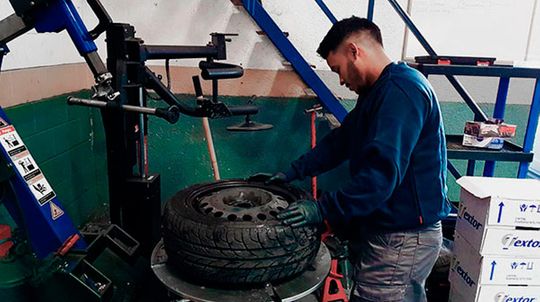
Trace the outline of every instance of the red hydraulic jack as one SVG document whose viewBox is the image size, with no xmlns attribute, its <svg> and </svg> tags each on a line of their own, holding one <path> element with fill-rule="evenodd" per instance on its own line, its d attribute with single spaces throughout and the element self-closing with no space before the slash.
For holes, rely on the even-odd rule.
<svg viewBox="0 0 540 302">
<path fill-rule="evenodd" d="M 331 259 L 331 268 L 328 276 L 326 277 L 323 289 L 322 297 L 321 302 L 348 302 L 348 298 L 344 288 L 342 284 L 341 280 L 344 276 L 338 273 L 338 263 L 339 259 Z"/>
<path fill-rule="evenodd" d="M 331 261 L 331 266 L 329 274 L 326 278 L 324 284 L 323 291 L 321 295 L 321 302 L 348 302 L 348 296 L 342 284 L 342 280 L 345 276 L 339 273 L 338 269 L 340 260 L 345 260 L 338 258 L 333 258 Z M 321 105 L 317 104 L 310 109 L 305 110 L 305 113 L 310 113 L 311 127 L 311 147 L 315 149 L 317 136 L 316 131 L 316 118 L 322 109 Z M 327 222 L 325 221 L 327 231 L 322 236 L 322 241 L 326 243 L 333 235 Z M 312 193 L 315 200 L 317 199 L 317 177 L 312 177 Z"/>
</svg>

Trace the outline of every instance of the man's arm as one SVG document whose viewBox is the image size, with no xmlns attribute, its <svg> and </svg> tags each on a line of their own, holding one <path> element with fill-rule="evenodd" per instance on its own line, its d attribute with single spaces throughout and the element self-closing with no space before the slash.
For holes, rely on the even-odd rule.
<svg viewBox="0 0 540 302">
<path fill-rule="evenodd" d="M 301 180 L 308 176 L 315 176 L 330 170 L 336 167 L 344 161 L 347 157 L 346 153 L 348 149 L 347 131 L 349 131 L 350 117 L 348 114 L 339 128 L 334 129 L 324 137 L 321 141 L 317 143 L 316 147 L 303 155 L 291 163 L 291 167 L 285 173 L 288 181 L 294 180 L 296 179 Z"/>
<path fill-rule="evenodd" d="M 373 113 L 366 139 L 362 144 L 359 154 L 353 154 L 351 160 L 352 170 L 356 171 L 351 180 L 338 191 L 325 193 L 320 200 L 321 212 L 331 225 L 347 225 L 353 217 L 365 216 L 373 212 L 388 200 L 405 175 L 411 155 L 420 135 L 427 115 L 430 109 L 430 102 L 420 92 L 406 92 L 393 84 L 382 97 L 380 107 Z M 413 93 L 414 97 L 408 94 Z"/>
</svg>

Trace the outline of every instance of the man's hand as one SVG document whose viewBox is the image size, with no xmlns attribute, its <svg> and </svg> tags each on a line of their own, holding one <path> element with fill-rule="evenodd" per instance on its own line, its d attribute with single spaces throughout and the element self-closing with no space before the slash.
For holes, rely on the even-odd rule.
<svg viewBox="0 0 540 302">
<path fill-rule="evenodd" d="M 294 228 L 306 226 L 310 225 L 317 226 L 322 226 L 323 222 L 323 217 L 321 211 L 317 202 L 308 200 L 301 200 L 291 204 L 282 212 L 277 215 L 277 218 L 285 224 L 290 226 Z"/>
<path fill-rule="evenodd" d="M 257 173 L 249 177 L 248 176 L 248 181 L 255 181 L 264 182 L 265 184 L 266 185 L 283 183 L 287 182 L 287 178 L 285 174 L 281 172 L 278 172 L 274 174 L 266 173 Z"/>
</svg>

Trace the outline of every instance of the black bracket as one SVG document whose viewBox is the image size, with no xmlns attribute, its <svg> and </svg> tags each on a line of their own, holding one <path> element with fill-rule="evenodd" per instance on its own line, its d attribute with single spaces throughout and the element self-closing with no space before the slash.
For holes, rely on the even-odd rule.
<svg viewBox="0 0 540 302">
<path fill-rule="evenodd" d="M 83 252 L 87 253 L 85 258 L 90 262 L 94 261 L 106 248 L 108 248 L 125 261 L 132 264 L 136 259 L 139 246 L 139 242 L 132 237 L 117 225 L 113 224 L 89 224 L 80 232 L 89 244 L 87 250 Z"/>
<path fill-rule="evenodd" d="M 95 28 L 88 32 L 94 41 L 99 35 L 107 30 L 108 26 L 112 23 L 112 19 L 99 0 L 87 0 L 89 5 L 97 17 L 99 21 Z"/>
<path fill-rule="evenodd" d="M 1 73 L 1 69 L 4 56 L 8 53 L 9 53 L 9 50 L 6 44 L 0 44 L 0 71 Z"/>
</svg>

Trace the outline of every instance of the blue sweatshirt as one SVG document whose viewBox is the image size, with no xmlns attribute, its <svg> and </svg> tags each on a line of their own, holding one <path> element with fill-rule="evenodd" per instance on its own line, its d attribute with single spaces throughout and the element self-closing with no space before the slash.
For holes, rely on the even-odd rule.
<svg viewBox="0 0 540 302">
<path fill-rule="evenodd" d="M 361 227 L 382 231 L 395 231 L 412 229 L 430 225 L 447 216 L 451 208 L 446 199 L 446 146 L 442 118 L 437 98 L 428 80 L 419 72 L 403 63 L 390 63 L 384 70 L 373 86 L 360 97 L 354 109 L 348 113 L 340 127 L 333 130 L 321 140 L 315 148 L 292 163 L 290 168 L 286 173 L 288 180 L 303 179 L 308 176 L 315 176 L 330 170 L 348 159 L 349 163 L 350 179 L 344 181 L 340 190 L 323 194 L 319 200 L 320 207 L 323 215 L 336 233 L 353 233 Z"/>
</svg>

